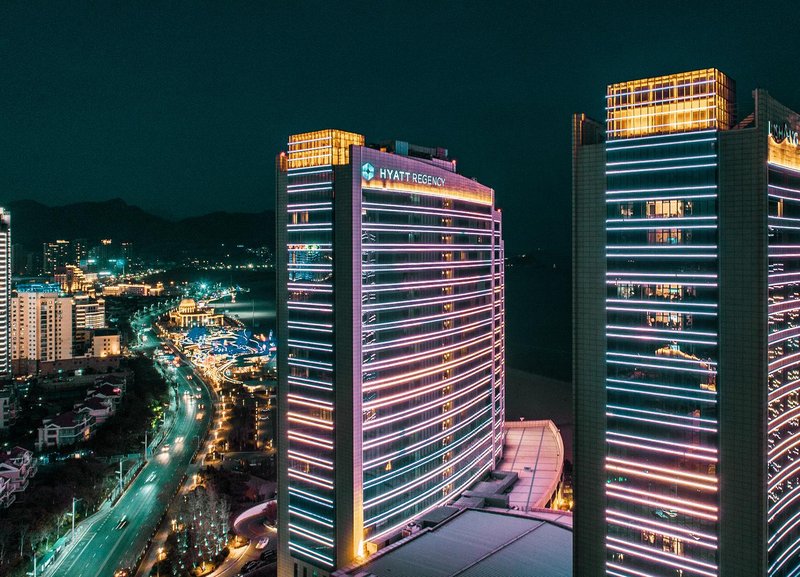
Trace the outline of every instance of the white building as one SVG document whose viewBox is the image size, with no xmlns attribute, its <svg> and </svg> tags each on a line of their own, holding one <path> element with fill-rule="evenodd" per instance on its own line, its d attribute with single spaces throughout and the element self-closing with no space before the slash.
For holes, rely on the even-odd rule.
<svg viewBox="0 0 800 577">
<path fill-rule="evenodd" d="M 43 419 L 43 425 L 38 430 L 37 450 L 42 450 L 46 448 L 68 446 L 78 442 L 88 440 L 94 432 L 96 421 L 88 408 L 81 408 L 76 411 L 69 411 L 52 418 Z"/>
<path fill-rule="evenodd" d="M 76 329 L 98 329 L 106 327 L 105 300 L 101 298 L 94 298 L 87 294 L 77 294 L 72 297 L 74 300 L 74 323 Z"/>
<path fill-rule="evenodd" d="M 11 283 L 11 248 L 10 217 L 8 212 L 0 206 L 0 378 L 11 374 L 11 346 L 9 341 L 10 325 L 11 320 L 9 308 L 11 295 L 10 291 Z"/>
<path fill-rule="evenodd" d="M 17 293 L 12 298 L 11 330 L 12 350 L 12 358 L 19 371 L 33 372 L 38 362 L 70 359 L 73 355 L 73 300 L 69 297 L 61 296 L 57 288 L 52 285 L 28 285 L 18 287 Z"/>
<path fill-rule="evenodd" d="M 33 456 L 33 452 L 22 447 L 16 446 L 8 452 L 0 453 L 0 478 L 4 479 L 9 483 L 8 490 L 13 493 L 19 493 L 23 492 L 28 488 L 29 480 L 38 472 L 38 465 L 37 461 Z"/>
</svg>

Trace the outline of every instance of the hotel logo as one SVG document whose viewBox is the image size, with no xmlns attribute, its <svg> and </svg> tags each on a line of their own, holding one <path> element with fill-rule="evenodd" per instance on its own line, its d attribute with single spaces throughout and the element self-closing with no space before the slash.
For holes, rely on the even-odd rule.
<svg viewBox="0 0 800 577">
<path fill-rule="evenodd" d="M 375 168 L 371 163 L 367 162 L 362 165 L 361 170 L 361 175 L 364 180 L 369 181 L 375 176 Z"/>
</svg>

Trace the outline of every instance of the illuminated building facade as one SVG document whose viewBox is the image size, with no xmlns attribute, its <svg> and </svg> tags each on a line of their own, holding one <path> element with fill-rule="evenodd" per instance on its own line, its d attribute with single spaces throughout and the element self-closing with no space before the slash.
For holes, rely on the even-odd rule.
<svg viewBox="0 0 800 577">
<path fill-rule="evenodd" d="M 279 532 L 286 536 L 279 545 L 278 573 L 282 577 L 322 577 L 380 546 L 419 515 L 451 499 L 493 467 L 501 455 L 504 408 L 504 272 L 500 212 L 494 208 L 494 191 L 457 173 L 445 150 L 417 147 L 401 141 L 368 148 L 363 136 L 332 129 L 292 136 L 277 162 L 278 294 Z"/>
<path fill-rule="evenodd" d="M 755 90 L 755 111 L 737 124 L 734 83 L 718 70 L 708 69 L 616 84 L 607 87 L 605 127 L 579 114 L 573 122 L 574 348 L 576 444 L 574 573 L 578 575 L 624 577 L 788 577 L 800 575 L 800 342 L 800 118 L 762 90 Z"/>
<path fill-rule="evenodd" d="M 73 299 L 61 294 L 59 284 L 44 284 L 19 285 L 12 299 L 11 316 L 12 355 L 15 371 L 20 374 L 33 374 L 40 362 L 55 361 L 69 359 L 73 356 Z"/>
<path fill-rule="evenodd" d="M 11 314 L 10 310 L 11 300 L 11 264 L 12 266 L 10 216 L 6 210 L 0 207 L 0 378 L 9 377 L 11 373 L 11 351 L 10 332 Z"/>
<path fill-rule="evenodd" d="M 59 267 L 64 267 L 69 264 L 74 264 L 74 251 L 71 249 L 69 240 L 57 240 L 53 242 L 48 242 L 43 244 L 43 270 L 45 274 L 54 275 Z"/>
</svg>

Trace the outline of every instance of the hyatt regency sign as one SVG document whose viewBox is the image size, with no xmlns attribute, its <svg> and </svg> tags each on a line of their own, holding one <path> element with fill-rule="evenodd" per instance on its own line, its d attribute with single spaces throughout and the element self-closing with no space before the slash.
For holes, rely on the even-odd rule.
<svg viewBox="0 0 800 577">
<path fill-rule="evenodd" d="M 383 180 L 417 184 L 430 186 L 441 187 L 445 185 L 445 178 L 441 176 L 435 176 L 423 173 L 412 172 L 388 168 L 380 168 L 376 170 L 372 164 L 368 162 L 362 165 L 361 170 L 362 177 L 365 181 L 369 182 L 376 176 Z"/>
<path fill-rule="evenodd" d="M 790 144 L 796 146 L 800 146 L 800 136 L 797 130 L 794 130 L 788 123 L 776 124 L 769 121 L 768 126 L 769 131 L 776 143 L 779 143 L 785 140 Z"/>
</svg>

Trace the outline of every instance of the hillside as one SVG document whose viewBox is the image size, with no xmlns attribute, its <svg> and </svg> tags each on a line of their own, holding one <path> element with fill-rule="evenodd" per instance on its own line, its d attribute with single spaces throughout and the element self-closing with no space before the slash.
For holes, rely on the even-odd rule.
<svg viewBox="0 0 800 577">
<path fill-rule="evenodd" d="M 244 213 L 215 212 L 210 214 L 173 221 L 147 212 L 120 199 L 97 202 L 83 202 L 54 207 L 30 200 L 12 201 L 3 205 L 11 213 L 13 242 L 22 244 L 27 250 L 37 250 L 42 243 L 61 238 L 67 239 L 84 238 L 93 241 L 102 238 L 110 238 L 121 241 L 132 241 L 139 250 L 147 251 L 155 249 L 208 247 L 222 243 L 274 247 L 274 212 Z"/>
</svg>

